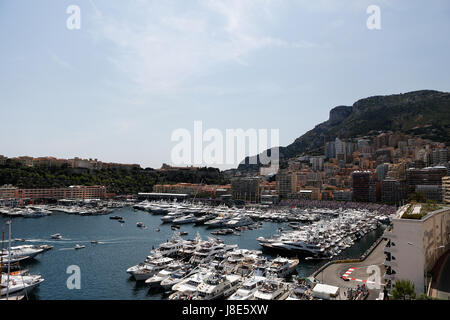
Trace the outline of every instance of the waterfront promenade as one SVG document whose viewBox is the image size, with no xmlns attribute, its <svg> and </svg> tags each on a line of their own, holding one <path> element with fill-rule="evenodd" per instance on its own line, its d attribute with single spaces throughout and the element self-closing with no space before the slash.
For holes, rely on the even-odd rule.
<svg viewBox="0 0 450 320">
<path fill-rule="evenodd" d="M 322 283 L 342 288 L 355 289 L 365 283 L 366 283 L 370 275 L 367 271 L 368 266 L 378 266 L 380 269 L 380 276 L 381 284 L 380 289 L 369 290 L 368 300 L 373 300 L 377 299 L 383 290 L 384 281 L 383 276 L 385 268 L 383 263 L 385 259 L 384 248 L 386 244 L 386 240 L 382 240 L 370 254 L 362 261 L 355 260 L 355 262 L 351 262 L 335 263 L 329 265 L 319 272 L 314 276 L 315 280 Z M 347 280 L 342 279 L 342 275 L 348 275 Z"/>
</svg>

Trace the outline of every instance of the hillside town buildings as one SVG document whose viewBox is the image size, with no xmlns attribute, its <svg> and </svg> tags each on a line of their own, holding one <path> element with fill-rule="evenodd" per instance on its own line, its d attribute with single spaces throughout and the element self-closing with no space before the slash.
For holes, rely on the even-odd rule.
<svg viewBox="0 0 450 320">
<path fill-rule="evenodd" d="M 277 172 L 276 177 L 276 191 L 280 199 L 305 199 L 368 202 L 378 202 L 401 205 L 411 196 L 419 195 L 425 199 L 437 202 L 442 202 L 448 191 L 448 183 L 444 188 L 443 178 L 449 175 L 450 167 L 450 152 L 445 144 L 403 134 L 404 133 L 381 132 L 370 136 L 347 139 L 337 137 L 330 141 L 325 141 L 323 147 L 323 155 L 311 155 L 305 154 L 296 158 L 288 159 L 287 166 Z M 262 175 L 252 177 L 265 181 L 266 177 Z M 260 173 L 265 171 L 263 166 Z"/>
</svg>

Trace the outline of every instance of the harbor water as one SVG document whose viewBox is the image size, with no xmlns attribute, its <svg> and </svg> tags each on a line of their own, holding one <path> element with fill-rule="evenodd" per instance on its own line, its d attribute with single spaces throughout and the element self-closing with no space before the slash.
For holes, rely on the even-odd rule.
<svg viewBox="0 0 450 320">
<path fill-rule="evenodd" d="M 150 291 L 145 283 L 137 283 L 126 273 L 126 269 L 143 261 L 152 248 L 157 248 L 160 244 L 169 240 L 174 232 L 169 224 L 162 224 L 159 216 L 127 207 L 115 210 L 111 215 L 92 216 L 82 216 L 56 212 L 49 216 L 35 219 L 17 217 L 12 219 L 12 239 L 23 238 L 26 242 L 13 241 L 12 245 L 35 244 L 47 244 L 55 247 L 39 255 L 34 259 L 21 265 L 21 269 L 27 269 L 33 274 L 41 274 L 45 280 L 28 298 L 32 299 L 47 300 L 98 299 L 126 300 L 165 299 L 161 293 Z M 180 229 L 189 233 L 184 239 L 193 239 L 198 231 L 204 240 L 209 236 L 221 238 L 226 244 L 237 244 L 240 248 L 261 250 L 261 248 L 256 240 L 259 236 L 269 237 L 275 234 L 280 227 L 289 229 L 287 225 L 282 223 L 264 222 L 261 229 L 244 231 L 237 235 L 213 236 L 205 226 L 182 225 Z M 340 258 L 359 258 L 383 232 L 381 227 L 357 241 L 354 246 L 342 252 Z M 310 261 L 302 259 L 297 269 L 299 278 L 309 276 L 326 261 Z M 81 289 L 68 289 L 67 282 L 72 273 L 67 271 L 69 266 L 79 266 L 81 276 Z M 5 249 L 7 246 L 8 229 L 6 223 L 8 218 L 0 217 L 2 228 L 5 233 Z M 125 224 L 108 218 L 113 215 L 119 215 L 125 219 Z M 64 239 L 54 241 L 50 236 L 59 232 Z M 137 228 L 137 222 L 143 222 L 147 228 Z M 80 250 L 73 249 L 76 244 L 87 246 Z M 90 244 L 94 240 L 98 240 L 99 244 Z"/>
</svg>

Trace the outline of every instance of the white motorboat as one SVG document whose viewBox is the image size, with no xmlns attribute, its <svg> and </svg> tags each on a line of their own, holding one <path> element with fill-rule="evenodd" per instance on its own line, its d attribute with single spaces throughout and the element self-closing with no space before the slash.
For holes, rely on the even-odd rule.
<svg viewBox="0 0 450 320">
<path fill-rule="evenodd" d="M 180 211 L 175 211 L 170 213 L 165 216 L 161 217 L 161 221 L 164 223 L 168 223 L 173 221 L 178 218 L 184 217 L 184 213 Z"/>
<path fill-rule="evenodd" d="M 232 295 L 227 299 L 230 300 L 249 300 L 253 298 L 255 294 L 259 287 L 263 284 L 266 279 L 265 277 L 257 276 L 253 276 L 253 277 L 244 282 L 242 286 Z"/>
<path fill-rule="evenodd" d="M 18 246 L 10 247 L 10 255 L 12 259 L 17 259 L 25 257 L 28 259 L 32 259 L 33 258 L 44 251 L 45 250 L 39 247 L 40 246 L 28 245 L 20 245 L 22 246 Z M 7 249 L 2 249 L 4 250 L 0 253 L 4 256 L 8 256 L 9 254 Z"/>
<path fill-rule="evenodd" d="M 24 218 L 36 218 L 48 216 L 51 213 L 46 210 L 42 210 L 36 211 L 30 210 L 26 212 L 23 215 Z"/>
<path fill-rule="evenodd" d="M 225 226 L 232 228 L 234 228 L 246 226 L 253 224 L 254 222 L 251 218 L 244 216 L 238 216 L 240 217 L 235 217 L 225 223 Z"/>
<path fill-rule="evenodd" d="M 268 269 L 269 273 L 274 275 L 278 278 L 284 278 L 295 272 L 296 268 L 299 263 L 299 259 L 292 259 L 292 260 L 285 258 L 277 257 L 279 258 L 274 259 L 270 265 Z"/>
<path fill-rule="evenodd" d="M 78 244 L 76 245 L 75 245 L 74 249 L 76 250 L 83 249 L 86 247 L 84 245 L 80 245 Z"/>
<path fill-rule="evenodd" d="M 188 214 L 190 215 L 183 216 L 179 218 L 174 219 L 172 222 L 172 223 L 177 224 L 187 224 L 194 223 L 197 219 L 197 217 L 193 214 Z"/>
<path fill-rule="evenodd" d="M 172 237 L 169 241 L 160 245 L 158 249 L 155 250 L 155 252 L 161 254 L 162 256 L 169 257 L 176 256 L 184 247 L 188 242 L 188 241 L 183 239 L 180 234 L 179 232 L 175 232 Z"/>
<path fill-rule="evenodd" d="M 172 291 L 176 291 L 168 298 L 171 300 L 178 299 L 178 294 L 181 293 L 193 296 L 196 292 L 198 287 L 203 283 L 203 280 L 212 274 L 209 270 L 205 269 L 200 269 L 198 272 L 189 276 L 178 283 L 177 283 L 172 287 Z"/>
<path fill-rule="evenodd" d="M 180 270 L 183 266 L 183 264 L 179 263 L 172 263 L 165 268 L 155 275 L 146 280 L 145 283 L 149 285 L 151 288 L 160 286 L 161 282 L 169 277 L 174 273 Z"/>
<path fill-rule="evenodd" d="M 227 245 L 220 243 L 210 241 L 200 245 L 197 249 L 193 254 L 191 259 L 191 263 L 196 264 L 206 263 L 210 261 L 218 254 L 222 253 L 229 252 L 237 248 L 237 245 Z"/>
<path fill-rule="evenodd" d="M 171 291 L 174 286 L 182 281 L 188 276 L 193 274 L 196 273 L 195 269 L 193 270 L 185 269 L 183 268 L 176 271 L 163 280 L 161 281 L 160 285 L 164 291 Z"/>
<path fill-rule="evenodd" d="M 136 281 L 144 281 L 148 279 L 167 267 L 171 263 L 173 262 L 173 259 L 165 257 L 163 258 L 157 258 L 152 260 L 127 269 L 127 273 L 133 276 Z"/>
<path fill-rule="evenodd" d="M 289 290 L 288 286 L 279 279 L 267 279 L 258 289 L 255 293 L 252 300 L 283 300 L 287 298 L 289 294 Z"/>
<path fill-rule="evenodd" d="M 203 283 L 198 286 L 196 293 L 193 298 L 196 300 L 213 300 L 226 298 L 233 294 L 238 288 L 242 282 L 242 277 L 238 275 L 224 275 L 217 273 L 215 273 L 204 279 Z"/>
<path fill-rule="evenodd" d="M 231 217 L 224 216 L 220 216 L 206 222 L 203 224 L 209 228 L 219 228 L 225 226 L 227 222 L 231 221 Z"/>
<path fill-rule="evenodd" d="M 56 234 L 51 235 L 51 238 L 54 239 L 58 240 L 62 239 L 62 235 L 58 233 Z"/>
<path fill-rule="evenodd" d="M 309 289 L 305 286 L 295 286 L 290 292 L 289 296 L 285 299 L 290 301 L 295 300 L 308 300 L 310 299 L 307 294 L 308 290 Z"/>
<path fill-rule="evenodd" d="M 10 276 L 8 281 L 7 275 L 3 275 L 1 285 L 1 296 L 3 297 L 7 295 L 11 295 L 26 294 L 30 292 L 35 288 L 41 284 L 44 280 L 40 275 L 36 275 L 32 276 L 31 275 L 25 276 L 20 275 L 20 276 Z"/>
</svg>

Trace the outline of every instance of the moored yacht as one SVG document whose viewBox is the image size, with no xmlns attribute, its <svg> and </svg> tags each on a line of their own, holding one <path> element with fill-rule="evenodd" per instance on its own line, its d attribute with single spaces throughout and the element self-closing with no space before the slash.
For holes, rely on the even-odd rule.
<svg viewBox="0 0 450 320">
<path fill-rule="evenodd" d="M 286 299 L 289 294 L 289 290 L 288 286 L 279 279 L 267 279 L 258 289 L 255 293 L 252 300 L 282 300 Z"/>
<path fill-rule="evenodd" d="M 146 285 L 147 284 L 152 288 L 160 286 L 161 282 L 169 277 L 174 273 L 182 269 L 183 265 L 183 264 L 174 262 L 168 265 L 167 267 L 145 281 Z"/>
<path fill-rule="evenodd" d="M 171 263 L 173 262 L 173 259 L 165 257 L 163 258 L 156 258 L 152 260 L 127 269 L 127 273 L 133 276 L 136 281 L 143 281 L 148 279 L 159 272 L 165 268 Z"/>
<path fill-rule="evenodd" d="M 224 275 L 216 273 L 206 277 L 203 283 L 198 286 L 196 293 L 194 297 L 195 300 L 214 300 L 219 299 L 226 298 L 233 294 L 238 288 L 242 282 L 242 277 L 238 275 Z"/>
<path fill-rule="evenodd" d="M 185 224 L 194 223 L 197 219 L 197 218 L 194 214 L 191 214 L 177 218 L 172 221 L 172 223 L 177 224 Z"/>
<path fill-rule="evenodd" d="M 185 277 L 187 277 L 197 272 L 194 270 L 196 269 L 190 270 L 190 268 L 182 268 L 178 270 L 169 275 L 170 276 L 161 281 L 160 286 L 161 286 L 163 290 L 168 291 L 172 290 L 173 286 L 179 283 L 185 279 Z"/>
<path fill-rule="evenodd" d="M 39 275 L 27 275 L 9 276 L 9 282 L 7 274 L 1 277 L 1 296 L 22 294 L 26 294 L 30 292 L 35 288 L 41 284 L 45 280 Z"/>
<path fill-rule="evenodd" d="M 269 273 L 274 275 L 279 278 L 284 278 L 295 272 L 296 268 L 299 263 L 299 259 L 290 259 L 278 257 L 279 258 L 274 259 L 268 269 Z"/>
<path fill-rule="evenodd" d="M 26 257 L 27 259 L 31 259 L 43 252 L 45 250 L 37 246 L 31 245 L 20 245 L 22 246 L 18 246 L 12 247 L 10 249 L 10 255 L 12 259 L 14 259 Z M 8 257 L 9 255 L 7 248 L 2 250 L 1 255 Z"/>
<path fill-rule="evenodd" d="M 225 216 L 220 216 L 206 222 L 203 224 L 209 228 L 219 228 L 225 226 L 227 222 L 231 221 L 231 217 Z"/>
<path fill-rule="evenodd" d="M 263 284 L 266 279 L 265 277 L 257 276 L 253 276 L 253 277 L 244 282 L 242 286 L 232 295 L 227 299 L 230 300 L 249 300 L 253 298 L 255 294 L 259 287 Z"/>
<path fill-rule="evenodd" d="M 226 221 L 225 226 L 233 228 L 235 228 L 239 227 L 246 226 L 253 224 L 254 222 L 251 218 L 244 216 L 238 216 L 240 217 L 235 217 L 231 219 L 227 222 Z"/>
<path fill-rule="evenodd" d="M 201 269 L 196 273 L 191 275 L 179 282 L 172 287 L 172 290 L 175 291 L 169 298 L 171 300 L 175 300 L 180 298 L 180 294 L 185 295 L 193 296 L 196 292 L 198 288 L 203 282 L 203 280 L 210 276 L 212 274 L 209 270 L 205 269 Z"/>
<path fill-rule="evenodd" d="M 174 211 L 162 217 L 161 216 L 161 220 L 164 224 L 165 223 L 173 222 L 175 219 L 180 218 L 184 216 L 184 213 L 180 211 Z"/>
</svg>

